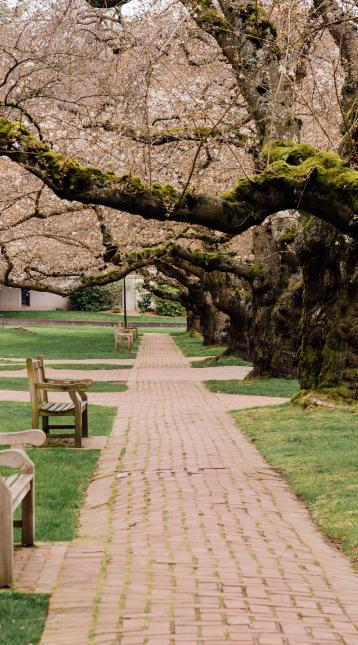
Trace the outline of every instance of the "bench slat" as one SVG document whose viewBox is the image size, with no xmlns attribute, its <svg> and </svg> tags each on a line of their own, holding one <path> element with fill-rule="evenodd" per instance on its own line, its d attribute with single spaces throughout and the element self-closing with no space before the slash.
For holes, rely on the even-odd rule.
<svg viewBox="0 0 358 645">
<path fill-rule="evenodd" d="M 21 474 L 17 479 L 11 486 L 12 502 L 12 507 L 14 511 L 22 501 L 30 489 L 31 483 L 33 476 L 31 475 L 27 475 Z"/>
<path fill-rule="evenodd" d="M 40 410 L 53 413 L 66 412 L 74 410 L 74 404 L 72 403 L 46 403 L 41 406 Z"/>
</svg>

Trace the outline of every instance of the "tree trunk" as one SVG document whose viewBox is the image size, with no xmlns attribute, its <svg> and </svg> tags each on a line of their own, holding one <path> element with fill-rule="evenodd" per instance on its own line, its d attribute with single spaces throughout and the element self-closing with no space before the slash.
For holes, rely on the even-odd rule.
<svg viewBox="0 0 358 645">
<path fill-rule="evenodd" d="M 304 291 L 304 309 L 302 325 L 302 344 L 300 353 L 299 372 L 300 387 L 305 391 L 316 390 L 324 391 L 335 398 L 357 399 L 358 395 L 358 282 L 357 243 L 350 242 L 333 227 L 315 218 L 311 217 L 306 219 L 302 232 L 299 237 L 297 247 L 303 269 Z"/>
<path fill-rule="evenodd" d="M 301 315 L 301 278 L 297 259 L 293 245 L 297 229 L 297 215 L 287 212 L 273 216 L 264 226 L 256 230 L 254 234 L 253 247 L 255 260 L 254 269 L 255 279 L 253 283 L 253 321 L 251 343 L 254 349 L 253 354 L 254 368 L 249 377 L 278 377 L 291 378 L 297 375 L 298 359 L 298 351 L 300 344 L 299 322 Z"/>
<path fill-rule="evenodd" d="M 187 332 L 192 333 L 201 333 L 201 329 L 200 318 L 199 313 L 193 308 L 189 306 L 187 309 Z"/>
<path fill-rule="evenodd" d="M 196 311 L 199 312 L 201 332 L 203 335 L 204 345 L 219 345 L 224 343 L 225 341 L 227 322 L 227 317 L 215 307 L 209 290 L 205 289 L 197 283 L 191 289 L 190 295 Z"/>
<path fill-rule="evenodd" d="M 227 312 L 230 319 L 230 323 L 228 335 L 229 335 L 229 345 L 227 351 L 227 355 L 235 355 L 246 360 L 252 360 L 252 353 L 250 345 L 249 330 L 251 319 L 248 308 L 243 306 L 239 301 L 235 307 L 231 307 Z"/>
<path fill-rule="evenodd" d="M 226 339 L 227 317 L 214 306 L 210 303 L 208 303 L 201 308 L 201 317 L 200 315 L 202 332 L 204 340 L 204 345 L 221 345 L 225 343 Z"/>
</svg>

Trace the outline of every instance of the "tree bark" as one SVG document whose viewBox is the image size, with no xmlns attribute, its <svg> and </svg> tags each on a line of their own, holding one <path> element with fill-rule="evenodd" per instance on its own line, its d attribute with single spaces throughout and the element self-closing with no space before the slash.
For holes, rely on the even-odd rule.
<svg viewBox="0 0 358 645">
<path fill-rule="evenodd" d="M 273 213 L 298 206 L 329 222 L 350 236 L 358 238 L 357 194 L 358 188 L 358 171 L 350 168 L 337 154 L 316 150 L 311 146 L 286 143 L 271 143 L 264 154 L 272 161 L 263 172 L 248 179 L 241 179 L 231 192 L 223 193 L 220 198 L 205 194 L 197 194 L 193 191 L 184 195 L 173 186 L 154 183 L 149 186 L 136 177 L 128 174 L 119 176 L 93 167 L 82 166 L 74 160 L 67 159 L 48 145 L 32 136 L 27 128 L 17 122 L 0 119 L 0 156 L 6 156 L 39 178 L 61 199 L 105 206 L 149 219 L 168 221 L 168 216 L 175 221 L 201 225 L 220 231 L 238 234 L 262 222 Z"/>
<path fill-rule="evenodd" d="M 254 270 L 256 277 L 253 283 L 253 316 L 252 337 L 254 369 L 249 377 L 277 377 L 292 378 L 297 375 L 298 363 L 298 351 L 300 344 L 299 324 L 302 308 L 301 277 L 297 258 L 292 248 L 297 228 L 297 215 L 290 213 L 283 213 L 275 216 L 263 226 L 255 231 L 253 245 L 255 260 Z"/>
<path fill-rule="evenodd" d="M 304 312 L 302 324 L 302 346 L 300 352 L 299 378 L 301 388 L 306 391 L 323 391 L 334 396 L 358 400 L 358 259 L 357 244 L 349 241 L 332 227 L 314 218 L 307 218 L 298 240 L 298 251 L 303 269 L 304 291 Z"/>
</svg>

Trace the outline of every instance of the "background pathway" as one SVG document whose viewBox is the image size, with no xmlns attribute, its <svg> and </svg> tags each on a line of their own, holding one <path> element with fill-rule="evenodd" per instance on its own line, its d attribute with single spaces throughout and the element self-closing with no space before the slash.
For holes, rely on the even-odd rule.
<svg viewBox="0 0 358 645">
<path fill-rule="evenodd" d="M 109 645 L 117 643 L 124 645 L 201 645 L 231 642 L 255 645 L 358 644 L 358 579 L 345 558 L 327 543 L 312 523 L 305 508 L 294 498 L 287 485 L 265 462 L 253 446 L 239 432 L 217 397 L 210 394 L 199 382 L 191 381 L 191 370 L 169 335 L 147 334 L 144 339 L 133 369 L 128 374 L 129 392 L 118 394 L 119 414 L 81 512 L 78 538 L 67 548 L 41 644 Z"/>
</svg>

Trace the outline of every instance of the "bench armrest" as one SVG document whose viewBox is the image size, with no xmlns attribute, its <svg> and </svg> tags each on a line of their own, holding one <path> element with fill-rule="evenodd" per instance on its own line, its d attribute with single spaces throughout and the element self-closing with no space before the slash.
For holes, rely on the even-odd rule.
<svg viewBox="0 0 358 645">
<path fill-rule="evenodd" d="M 39 446 L 43 444 L 46 440 L 46 434 L 42 430 L 36 429 L 31 429 L 23 431 L 17 432 L 0 433 L 0 445 L 20 446 L 25 444 L 29 444 L 35 446 Z"/>
<path fill-rule="evenodd" d="M 83 381 L 79 381 L 75 379 L 57 379 L 47 378 L 45 382 L 47 384 L 77 385 L 81 385 L 81 390 L 86 390 L 90 388 L 93 384 L 93 380 L 91 379 L 83 379 Z"/>
<path fill-rule="evenodd" d="M 50 381 L 45 383 L 35 383 L 35 388 L 40 390 L 51 391 L 63 391 L 67 392 L 72 391 L 79 391 L 77 392 L 83 391 L 87 389 L 87 384 L 78 381 L 68 382 L 65 381 L 57 382 Z"/>
<path fill-rule="evenodd" d="M 34 471 L 34 464 L 29 458 L 22 450 L 18 449 L 10 449 L 8 450 L 0 451 L 0 466 L 12 468 L 17 469 L 21 469 L 21 473 L 32 474 Z"/>
</svg>

